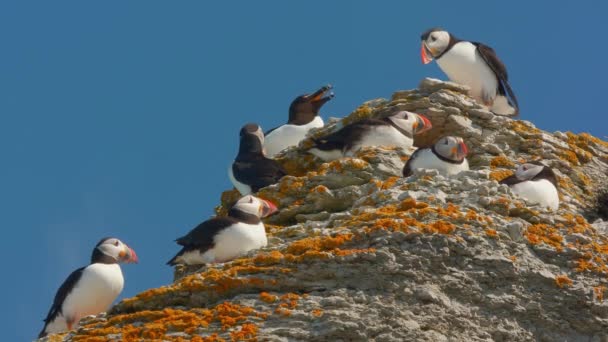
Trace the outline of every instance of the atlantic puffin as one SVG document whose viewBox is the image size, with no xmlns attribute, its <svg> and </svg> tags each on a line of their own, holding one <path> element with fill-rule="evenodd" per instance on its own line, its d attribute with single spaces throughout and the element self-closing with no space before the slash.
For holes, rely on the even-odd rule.
<svg viewBox="0 0 608 342">
<path fill-rule="evenodd" d="M 191 265 L 196 264 L 221 263 L 226 262 L 245 254 L 250 251 L 261 248 L 267 245 L 267 239 L 264 225 L 261 219 L 270 215 L 277 211 L 277 207 L 271 202 L 253 196 L 247 195 L 238 200 L 229 211 L 227 217 L 217 217 L 204 221 L 193 229 L 186 235 L 175 240 L 182 248 L 172 259 L 167 262 L 168 265 L 185 264 Z"/>
<path fill-rule="evenodd" d="M 370 118 L 361 120 L 345 126 L 336 132 L 322 138 L 314 139 L 314 146 L 307 151 L 325 161 L 337 159 L 347 156 L 352 156 L 355 152 L 364 147 L 373 146 L 396 146 L 406 150 L 413 146 L 413 136 L 419 134 L 432 128 L 431 122 L 423 115 L 405 111 L 400 111 L 393 115 L 383 118 Z"/>
<path fill-rule="evenodd" d="M 517 99 L 508 81 L 507 69 L 492 48 L 482 43 L 463 40 L 457 38 L 450 33 L 440 28 L 433 28 L 428 30 L 421 35 L 421 56 L 423 64 L 429 64 L 434 58 L 440 67 L 453 82 L 459 83 L 470 87 L 470 95 L 479 102 L 484 104 L 493 112 L 498 115 L 515 116 L 519 114 L 519 107 Z"/>
<path fill-rule="evenodd" d="M 263 147 L 264 141 L 264 135 L 261 129 L 257 124 L 250 123 L 243 126 L 240 132 L 240 140 L 239 151 L 233 163 L 228 170 L 228 174 L 229 178 L 235 187 L 242 195 L 246 195 L 255 192 L 264 187 L 277 183 L 287 173 L 279 163 L 272 159 L 266 157 Z"/>
<path fill-rule="evenodd" d="M 552 169 L 537 161 L 519 165 L 514 174 L 500 181 L 500 184 L 505 184 L 509 186 L 512 192 L 534 204 L 539 204 L 544 207 L 548 207 L 554 211 L 558 209 L 559 205 L 559 201 L 557 177 Z"/>
<path fill-rule="evenodd" d="M 264 145 L 267 157 L 273 157 L 278 153 L 291 146 L 295 146 L 306 137 L 308 131 L 314 128 L 319 128 L 324 126 L 324 120 L 319 116 L 319 112 L 322 106 L 334 97 L 334 94 L 330 92 L 333 87 L 330 85 L 326 85 L 312 94 L 307 94 L 299 96 L 293 100 L 289 108 L 289 113 L 288 122 L 281 126 L 271 129 L 265 133 L 266 138 Z"/>
<path fill-rule="evenodd" d="M 406 163 L 403 170 L 403 176 L 407 177 L 411 175 L 415 169 L 421 168 L 428 169 L 437 169 L 441 174 L 448 175 L 454 175 L 462 171 L 469 170 L 469 166 L 466 157 L 468 153 L 467 147 L 462 138 L 451 136 L 445 136 L 438 139 L 430 148 L 419 148 L 412 154 Z"/>
<path fill-rule="evenodd" d="M 94 315 L 107 310 L 123 289 L 124 280 L 119 263 L 138 263 L 138 258 L 135 251 L 117 238 L 109 237 L 100 240 L 93 250 L 90 265 L 79 268 L 71 273 L 59 288 L 56 294 L 52 305 L 44 321 L 44 325 L 37 338 L 41 338 L 49 334 L 58 333 L 76 328 L 81 318 L 90 315 Z"/>
</svg>

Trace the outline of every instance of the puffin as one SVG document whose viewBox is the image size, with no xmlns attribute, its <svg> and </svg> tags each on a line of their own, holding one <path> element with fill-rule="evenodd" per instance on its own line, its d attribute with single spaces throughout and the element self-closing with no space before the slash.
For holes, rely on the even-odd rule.
<svg viewBox="0 0 608 342">
<path fill-rule="evenodd" d="M 364 147 L 371 146 L 396 146 L 406 149 L 413 147 L 413 136 L 426 131 L 432 128 L 431 122 L 423 115 L 405 111 L 401 111 L 393 115 L 383 118 L 370 118 L 361 120 L 348 125 L 329 135 L 318 139 L 313 139 L 314 143 L 313 147 L 307 151 L 325 161 L 329 161 L 347 156 L 352 156 L 355 152 Z"/>
<path fill-rule="evenodd" d="M 534 204 L 540 204 L 541 206 L 548 207 L 554 211 L 558 209 L 559 205 L 559 201 L 557 177 L 552 169 L 541 163 L 536 161 L 519 165 L 514 174 L 500 181 L 500 184 L 505 184 L 509 186 L 512 192 Z"/>
<path fill-rule="evenodd" d="M 331 91 L 332 85 L 325 85 L 312 94 L 301 95 L 294 99 L 289 108 L 289 115 L 287 124 L 277 127 L 271 129 L 265 133 L 266 137 L 264 145 L 268 157 L 273 157 L 278 153 L 291 146 L 295 146 L 306 137 L 308 131 L 314 128 L 319 128 L 324 126 L 324 120 L 319 116 L 319 112 L 322 106 L 335 96 Z"/>
<path fill-rule="evenodd" d="M 277 183 L 281 178 L 287 174 L 283 167 L 276 161 L 266 157 L 263 147 L 264 143 L 264 135 L 260 126 L 254 123 L 248 123 L 241 128 L 240 133 L 240 140 L 239 151 L 233 163 L 228 170 L 228 176 L 235 188 L 243 195 L 249 194 L 267 186 Z"/>
<path fill-rule="evenodd" d="M 239 199 L 231 208 L 226 217 L 217 217 L 204 221 L 193 229 L 186 235 L 175 240 L 182 248 L 167 264 L 173 266 L 177 264 L 185 264 L 190 265 L 226 262 L 243 255 L 252 250 L 258 249 L 267 245 L 267 239 L 264 225 L 260 218 L 269 216 L 277 211 L 277 207 L 271 202 L 251 195 L 247 195 Z"/>
<path fill-rule="evenodd" d="M 453 136 L 444 136 L 439 139 L 430 147 L 417 149 L 410 157 L 406 163 L 403 170 L 403 176 L 407 177 L 411 175 L 415 169 L 421 168 L 428 169 L 435 169 L 445 175 L 454 175 L 462 171 L 469 170 L 469 166 L 466 157 L 468 151 L 467 147 L 462 138 Z"/>
<path fill-rule="evenodd" d="M 428 30 L 421 35 L 421 59 L 425 65 L 435 59 L 442 71 L 446 73 L 450 80 L 470 87 L 470 95 L 478 101 L 486 106 L 497 115 L 517 116 L 519 112 L 519 107 L 517 99 L 508 81 L 507 69 L 492 48 L 482 43 L 463 40 L 457 38 L 450 33 L 440 28 L 433 28 Z"/>
<path fill-rule="evenodd" d="M 124 280 L 119 263 L 138 263 L 138 258 L 134 250 L 117 238 L 109 237 L 100 240 L 93 250 L 90 265 L 79 268 L 72 272 L 58 289 L 51 307 L 44 321 L 44 325 L 37 338 L 41 338 L 49 334 L 58 333 L 76 328 L 81 318 L 90 315 L 94 315 L 107 310 L 123 289 Z"/>
</svg>

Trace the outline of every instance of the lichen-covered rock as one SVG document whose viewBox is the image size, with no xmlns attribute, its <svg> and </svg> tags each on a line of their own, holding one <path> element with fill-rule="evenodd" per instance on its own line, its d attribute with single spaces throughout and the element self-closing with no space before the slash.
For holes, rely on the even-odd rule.
<svg viewBox="0 0 608 342">
<path fill-rule="evenodd" d="M 587 134 L 546 133 L 527 122 L 494 115 L 465 95 L 467 89 L 456 84 L 428 79 L 422 81 L 418 90 L 396 92 L 390 100 L 371 100 L 346 117 L 312 133 L 319 137 L 360 118 L 388 115 L 397 110 L 411 110 L 427 115 L 435 128 L 416 139 L 416 146 L 425 146 L 444 134 L 463 136 L 471 152 L 469 158 L 472 170 L 447 178 L 432 170 L 423 170 L 408 178 L 400 178 L 401 169 L 411 152 L 392 147 L 367 148 L 354 157 L 323 163 L 305 152 L 309 139 L 277 156 L 291 175 L 257 193 L 279 205 L 281 212 L 265 221 L 269 237 L 269 247 L 228 263 L 203 267 L 177 267 L 175 283 L 160 288 L 147 290 L 116 305 L 109 314 L 85 320 L 78 331 L 52 337 L 71 341 L 140 340 L 189 341 L 251 340 L 280 341 L 316 340 L 323 341 L 519 341 L 538 340 L 599 341 L 608 339 L 608 302 L 604 302 L 608 256 L 608 240 L 605 221 L 590 222 L 606 217 L 606 200 L 601 189 L 608 189 L 608 143 Z M 562 202 L 557 212 L 526 203 L 497 181 L 511 174 L 517 163 L 540 159 L 555 170 L 559 180 Z M 224 193 L 217 210 L 220 215 L 239 197 L 234 191 Z"/>
</svg>

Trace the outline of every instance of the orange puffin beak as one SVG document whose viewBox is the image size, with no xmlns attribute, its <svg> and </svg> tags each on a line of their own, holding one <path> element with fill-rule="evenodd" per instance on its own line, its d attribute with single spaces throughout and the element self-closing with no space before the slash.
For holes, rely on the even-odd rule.
<svg viewBox="0 0 608 342">
<path fill-rule="evenodd" d="M 431 55 L 430 51 L 427 53 L 428 50 L 424 41 L 421 44 L 421 57 L 423 64 L 427 64 L 431 62 L 433 59 L 432 55 Z"/>
<path fill-rule="evenodd" d="M 432 124 L 428 118 L 421 114 L 415 114 L 417 115 L 417 119 L 415 123 L 414 124 L 414 132 L 415 134 L 419 134 L 429 130 L 432 128 Z"/>
<path fill-rule="evenodd" d="M 266 217 L 278 211 L 277 206 L 273 203 L 269 201 L 265 200 L 262 200 L 262 204 L 263 203 L 261 207 L 262 217 Z"/>
<path fill-rule="evenodd" d="M 119 253 L 119 257 L 123 262 L 128 263 L 138 263 L 138 259 L 137 255 L 133 249 L 126 245 L 125 244 L 125 249 Z"/>
<path fill-rule="evenodd" d="M 468 149 L 464 141 L 461 141 L 459 145 L 458 146 L 458 151 L 459 157 L 465 158 L 468 153 Z"/>
</svg>

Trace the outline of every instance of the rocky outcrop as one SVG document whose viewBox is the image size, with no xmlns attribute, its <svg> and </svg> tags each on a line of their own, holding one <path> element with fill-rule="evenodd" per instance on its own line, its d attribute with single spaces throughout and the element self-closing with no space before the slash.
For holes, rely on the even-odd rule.
<svg viewBox="0 0 608 342">
<path fill-rule="evenodd" d="M 262 189 L 258 195 L 279 204 L 280 212 L 267 220 L 269 247 L 228 263 L 200 268 L 177 268 L 175 283 L 143 292 L 116 305 L 109 314 L 87 319 L 78 331 L 52 338 L 72 341 L 141 340 L 196 341 L 240 340 L 398 341 L 603 341 L 608 339 L 608 301 L 604 301 L 608 256 L 608 242 L 606 220 L 608 177 L 608 143 L 587 134 L 546 133 L 528 122 L 493 115 L 466 95 L 466 87 L 425 78 L 416 90 L 395 92 L 390 100 L 380 99 L 367 102 L 350 115 L 312 133 L 318 137 L 363 117 L 388 115 L 400 109 L 426 114 L 435 128 L 416 139 L 416 146 L 426 146 L 443 134 L 463 136 L 469 148 L 471 170 L 449 178 L 427 169 L 401 179 L 401 169 L 410 152 L 391 147 L 363 149 L 356 157 L 324 163 L 305 153 L 307 140 L 277 157 L 292 176 L 284 177 L 278 184 Z M 559 180 L 562 204 L 557 212 L 525 203 L 497 181 L 511 174 L 516 163 L 540 159 L 555 170 Z M 219 216 L 238 197 L 235 191 L 225 192 L 217 209 Z"/>
</svg>

